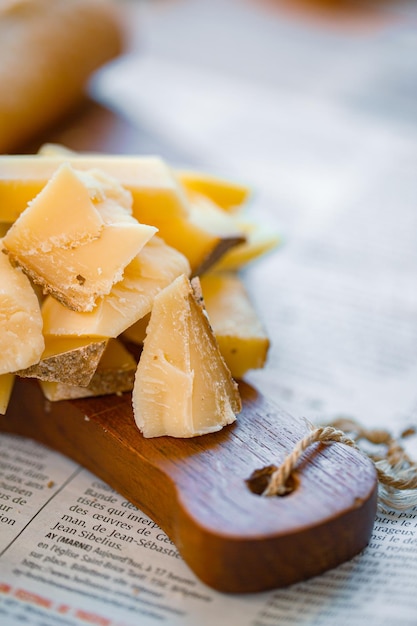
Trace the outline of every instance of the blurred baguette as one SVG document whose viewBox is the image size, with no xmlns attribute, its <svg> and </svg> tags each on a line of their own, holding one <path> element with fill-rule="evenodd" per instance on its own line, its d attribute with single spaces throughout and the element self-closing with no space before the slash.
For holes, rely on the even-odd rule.
<svg viewBox="0 0 417 626">
<path fill-rule="evenodd" d="M 85 97 L 84 91 L 86 82 L 93 71 L 120 53 L 123 47 L 123 33 L 115 5 L 104 0 L 0 0 L 0 111 L 0 153 L 13 151 L 68 113 Z"/>
</svg>

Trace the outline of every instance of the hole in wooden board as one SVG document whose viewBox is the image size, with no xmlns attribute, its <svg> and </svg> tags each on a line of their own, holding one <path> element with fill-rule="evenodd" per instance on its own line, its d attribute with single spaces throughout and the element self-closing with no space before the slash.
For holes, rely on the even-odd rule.
<svg viewBox="0 0 417 626">
<path fill-rule="evenodd" d="M 270 465 L 262 468 L 254 470 L 250 477 L 245 480 L 246 483 L 251 492 L 257 495 L 262 495 L 267 487 L 271 476 L 278 468 L 274 465 Z M 299 482 L 296 476 L 292 475 L 288 479 L 286 485 L 287 490 L 284 494 L 280 494 L 279 497 L 284 497 L 289 495 L 296 490 Z"/>
</svg>

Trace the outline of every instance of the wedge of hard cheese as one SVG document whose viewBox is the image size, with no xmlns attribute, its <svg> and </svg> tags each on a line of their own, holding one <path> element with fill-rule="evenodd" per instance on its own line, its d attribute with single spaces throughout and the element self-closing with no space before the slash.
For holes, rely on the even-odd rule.
<svg viewBox="0 0 417 626">
<path fill-rule="evenodd" d="M 114 283 L 122 279 L 124 268 L 138 253 L 156 231 L 154 227 L 138 223 L 124 206 L 126 196 L 120 191 L 122 205 L 118 199 L 116 186 L 100 184 L 100 178 L 95 177 L 93 171 L 87 176 L 78 173 L 64 163 L 11 227 L 3 239 L 4 247 L 13 263 L 20 266 L 34 281 L 66 306 L 76 311 L 92 311 L 98 298 L 109 293 Z"/>
<path fill-rule="evenodd" d="M 38 299 L 28 279 L 21 270 L 12 267 L 0 241 L 0 374 L 7 374 L 30 366 L 38 362 L 44 349 L 44 340 L 42 332 L 42 318 Z"/>
<path fill-rule="evenodd" d="M 0 155 L 0 220 L 13 222 L 25 208 L 32 198 L 40 192 L 61 165 L 66 163 L 78 171 L 85 171 L 96 169 L 102 172 L 108 177 L 118 180 L 121 185 L 132 194 L 134 211 L 146 223 L 151 223 L 146 218 L 155 215 L 159 220 L 175 217 L 186 217 L 188 213 L 188 201 L 184 191 L 174 176 L 170 168 L 161 158 L 152 156 L 142 156 L 84 155 L 65 150 L 53 156 L 29 155 Z"/>
<path fill-rule="evenodd" d="M 202 295 L 209 320 L 223 357 L 234 378 L 241 379 L 249 370 L 263 368 L 267 358 L 270 342 L 257 313 L 249 297 L 242 280 L 237 274 L 230 272 L 206 273 L 200 277 Z M 145 316 L 127 329 L 123 334 L 124 339 L 142 346 L 145 339 L 149 316 Z"/>
<path fill-rule="evenodd" d="M 179 277 L 156 297 L 147 329 L 147 334 L 136 374 L 132 398 L 134 414 L 137 425 L 145 437 L 163 436 L 190 437 L 217 431 L 234 421 L 242 408 L 238 389 L 221 355 L 216 341 L 202 307 L 197 301 L 188 278 L 184 275 Z"/>
<path fill-rule="evenodd" d="M 204 220 L 194 220 L 186 192 L 170 167 L 161 159 L 157 157 L 93 155 L 82 155 L 57 149 L 56 156 L 0 156 L 0 222 L 14 222 L 35 195 L 39 193 L 62 164 L 67 162 L 78 171 L 97 169 L 109 176 L 118 180 L 122 186 L 131 193 L 133 201 L 132 209 L 134 217 L 142 223 L 154 226 L 167 244 L 177 249 L 185 255 L 189 261 L 193 274 L 199 273 L 217 261 L 226 250 L 245 240 L 245 236 L 235 224 L 233 233 L 224 231 L 222 227 L 214 228 L 212 223 L 207 225 Z"/>
<path fill-rule="evenodd" d="M 265 364 L 269 347 L 269 339 L 251 302 L 243 283 L 237 274 L 224 272 L 208 274 L 201 277 L 201 287 L 207 312 L 221 352 L 234 378 L 242 378 L 248 370 L 262 368 Z"/>
<path fill-rule="evenodd" d="M 50 296 L 46 298 L 42 306 L 42 313 L 45 333 L 56 335 L 77 336 L 117 337 L 130 326 L 150 312 L 156 295 L 180 275 L 190 273 L 188 261 L 181 253 L 167 245 L 155 235 L 125 269 L 123 279 L 116 283 L 108 295 L 100 298 L 92 312 L 77 312 L 69 309 Z"/>
</svg>

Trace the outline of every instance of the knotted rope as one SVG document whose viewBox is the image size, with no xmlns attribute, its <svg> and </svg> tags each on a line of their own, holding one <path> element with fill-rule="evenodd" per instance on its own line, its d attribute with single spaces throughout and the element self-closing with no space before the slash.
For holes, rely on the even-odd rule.
<svg viewBox="0 0 417 626">
<path fill-rule="evenodd" d="M 315 443 L 327 444 L 333 442 L 337 442 L 354 448 L 364 454 L 358 443 L 361 440 L 379 446 L 384 445 L 384 453 L 365 452 L 374 463 L 379 483 L 379 502 L 395 509 L 406 509 L 417 505 L 417 464 L 411 460 L 398 440 L 385 430 L 373 430 L 365 429 L 351 419 L 340 418 L 330 425 L 314 428 L 302 439 L 295 446 L 291 453 L 287 456 L 279 467 L 271 466 L 265 469 L 269 475 L 267 485 L 262 492 L 262 496 L 282 496 L 292 491 L 290 478 L 304 452 Z M 402 439 L 414 433 L 414 429 L 409 429 L 401 434 Z M 257 470 L 258 475 L 263 471 Z"/>
</svg>

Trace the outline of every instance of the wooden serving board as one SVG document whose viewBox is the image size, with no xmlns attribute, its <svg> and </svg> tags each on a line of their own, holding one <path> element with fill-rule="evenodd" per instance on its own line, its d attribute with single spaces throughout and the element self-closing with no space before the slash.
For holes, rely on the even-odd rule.
<svg viewBox="0 0 417 626">
<path fill-rule="evenodd" d="M 34 439 L 68 456 L 105 481 L 160 525 L 176 545 L 183 558 L 201 580 L 217 590 L 236 593 L 260 591 L 285 586 L 318 574 L 351 558 L 366 546 L 370 538 L 376 511 L 377 481 L 373 463 L 353 449 L 338 443 L 313 445 L 305 454 L 295 474 L 295 491 L 284 497 L 267 497 L 256 494 L 247 482 L 253 471 L 272 464 L 278 465 L 309 429 L 304 420 L 295 419 L 279 409 L 245 383 L 240 386 L 243 402 L 243 410 L 236 423 L 217 433 L 189 439 L 160 438 L 144 439 L 134 424 L 130 394 L 52 403 L 45 399 L 36 381 L 18 379 L 6 416 L 0 419 L 0 429 Z"/>
</svg>

